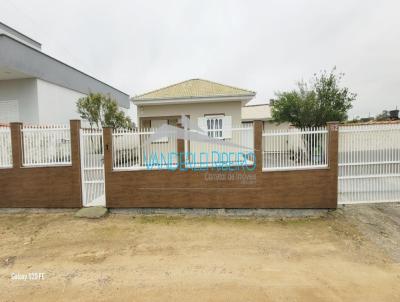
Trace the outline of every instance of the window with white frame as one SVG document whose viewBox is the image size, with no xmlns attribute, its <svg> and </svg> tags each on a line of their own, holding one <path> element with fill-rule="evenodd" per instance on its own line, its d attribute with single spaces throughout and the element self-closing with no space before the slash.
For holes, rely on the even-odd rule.
<svg viewBox="0 0 400 302">
<path fill-rule="evenodd" d="M 209 137 L 212 138 L 226 139 L 231 137 L 231 116 L 217 115 L 207 115 L 204 117 L 199 117 L 198 122 L 199 128 L 206 132 Z"/>
<path fill-rule="evenodd" d="M 215 115 L 213 116 L 206 116 L 206 120 L 207 130 L 208 136 L 212 138 L 223 138 L 223 132 L 222 134 L 223 126 L 223 120 L 224 116 L 222 115 Z"/>
</svg>

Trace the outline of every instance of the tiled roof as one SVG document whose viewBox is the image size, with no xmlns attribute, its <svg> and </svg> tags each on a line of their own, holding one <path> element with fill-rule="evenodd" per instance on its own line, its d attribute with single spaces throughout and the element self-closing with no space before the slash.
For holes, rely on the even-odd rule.
<svg viewBox="0 0 400 302">
<path fill-rule="evenodd" d="M 198 79 L 192 79 L 172 85 L 149 92 L 132 98 L 134 100 L 148 100 L 179 99 L 192 98 L 223 97 L 246 96 L 254 96 L 255 92 L 247 90 L 221 84 L 206 80 Z"/>
</svg>

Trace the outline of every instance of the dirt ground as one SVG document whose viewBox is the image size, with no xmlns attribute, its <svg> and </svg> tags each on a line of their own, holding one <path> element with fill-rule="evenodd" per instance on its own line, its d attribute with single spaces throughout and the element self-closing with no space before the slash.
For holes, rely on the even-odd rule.
<svg viewBox="0 0 400 302">
<path fill-rule="evenodd" d="M 349 301 L 377 302 L 400 301 L 400 204 L 374 206 L 348 206 L 321 218 L 284 219 L 246 218 L 139 216 L 112 214 L 100 220 L 77 219 L 73 212 L 59 213 L 0 213 L 0 301 Z M 15 280 L 33 272 L 44 273 L 43 280 Z"/>
</svg>

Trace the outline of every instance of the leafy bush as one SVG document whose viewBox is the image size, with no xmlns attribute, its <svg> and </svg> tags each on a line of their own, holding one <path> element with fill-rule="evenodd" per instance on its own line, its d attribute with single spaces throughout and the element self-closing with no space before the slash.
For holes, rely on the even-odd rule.
<svg viewBox="0 0 400 302">
<path fill-rule="evenodd" d="M 89 95 L 85 97 L 81 98 L 77 101 L 77 110 L 80 115 L 82 119 L 84 119 L 88 121 L 91 127 L 95 126 L 99 128 L 101 127 L 124 128 L 132 128 L 132 122 L 130 118 L 126 116 L 123 111 L 119 110 L 117 102 L 108 96 L 98 93 L 89 93 Z"/>
</svg>

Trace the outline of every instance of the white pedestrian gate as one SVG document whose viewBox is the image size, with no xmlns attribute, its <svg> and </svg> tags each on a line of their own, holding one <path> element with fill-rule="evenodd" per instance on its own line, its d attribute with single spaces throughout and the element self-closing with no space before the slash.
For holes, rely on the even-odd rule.
<svg viewBox="0 0 400 302">
<path fill-rule="evenodd" d="M 372 124 L 370 125 L 346 126 L 339 127 L 339 168 L 338 201 L 339 204 L 388 202 L 400 201 L 400 124 Z"/>
<path fill-rule="evenodd" d="M 103 138 L 103 134 L 102 129 L 81 129 L 80 134 L 81 164 L 82 190 L 83 206 L 87 207 L 94 206 L 106 206 L 105 195 L 104 161 Z"/>
</svg>

